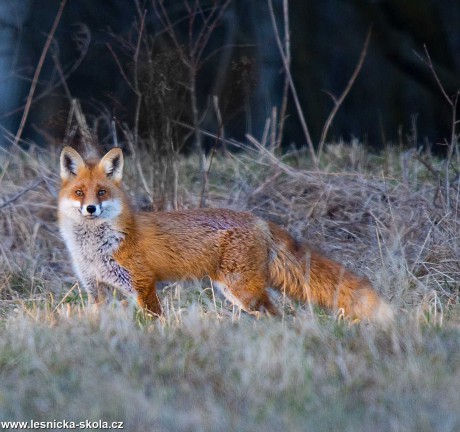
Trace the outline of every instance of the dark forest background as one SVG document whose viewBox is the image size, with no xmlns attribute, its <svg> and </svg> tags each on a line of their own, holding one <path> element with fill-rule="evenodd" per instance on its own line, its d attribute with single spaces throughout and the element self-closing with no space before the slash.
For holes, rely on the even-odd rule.
<svg viewBox="0 0 460 432">
<path fill-rule="evenodd" d="M 60 143 L 64 135 L 71 98 L 78 98 L 101 142 L 111 142 L 109 123 L 115 117 L 117 124 L 132 127 L 137 120 L 140 135 L 151 133 L 153 123 L 173 118 L 172 127 L 184 128 L 182 135 L 187 135 L 185 124 L 193 125 L 187 67 L 181 59 L 180 50 L 165 29 L 165 15 L 171 20 L 179 47 L 187 47 L 191 39 L 198 37 L 203 17 L 213 9 L 225 8 L 213 28 L 196 71 L 197 112 L 201 128 L 216 133 L 220 125 L 228 139 L 243 140 L 247 132 L 259 138 L 263 133 L 266 119 L 273 115 L 273 107 L 281 108 L 285 78 L 267 1 L 199 1 L 203 16 L 197 15 L 191 28 L 188 7 L 197 3 L 185 1 L 80 0 L 67 3 L 39 78 L 34 100 L 22 138 L 41 143 Z M 425 57 L 425 45 L 448 95 L 454 95 L 460 87 L 460 2 L 455 0 L 289 0 L 291 71 L 301 105 L 313 139 L 317 143 L 325 120 L 332 107 L 330 94 L 338 96 L 346 85 L 356 65 L 368 31 L 372 27 L 371 40 L 361 72 L 335 119 L 329 135 L 329 140 L 356 137 L 375 148 L 380 148 L 388 143 L 409 145 L 417 129 L 416 145 L 428 144 L 438 147 L 449 137 L 452 124 L 450 110 L 431 71 L 420 57 Z M 4 144 L 16 134 L 37 63 L 59 7 L 60 1 L 2 0 L 0 7 L 0 119 Z M 304 145 L 305 141 L 295 106 L 289 95 L 282 145 Z M 273 0 L 274 13 L 284 43 L 283 0 Z M 138 100 L 133 84 L 136 80 L 143 97 L 138 119 L 135 118 Z M 142 38 L 135 63 L 135 51 L 141 29 Z"/>
</svg>

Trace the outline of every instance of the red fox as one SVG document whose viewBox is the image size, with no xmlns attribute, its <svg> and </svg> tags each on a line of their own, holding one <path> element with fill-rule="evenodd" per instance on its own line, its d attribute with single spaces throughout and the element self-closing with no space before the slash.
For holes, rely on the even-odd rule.
<svg viewBox="0 0 460 432">
<path fill-rule="evenodd" d="M 134 212 L 122 187 L 123 154 L 120 148 L 113 148 L 101 160 L 84 161 L 78 152 L 70 147 L 64 147 L 60 159 L 60 173 L 62 181 L 58 207 L 60 230 L 72 259 L 76 274 L 90 296 L 99 301 L 104 290 L 110 286 L 125 293 L 137 295 L 138 305 L 159 316 L 163 312 L 156 291 L 155 282 L 210 277 L 230 301 L 249 313 L 277 315 L 278 311 L 270 299 L 267 288 L 272 287 L 302 302 L 312 302 L 330 309 L 341 308 L 348 318 L 369 320 L 383 323 L 392 320 L 393 309 L 380 298 L 368 280 L 353 273 L 340 264 L 297 242 L 283 229 L 275 224 L 261 219 L 250 213 L 223 209 L 201 209 L 167 212 Z"/>
</svg>

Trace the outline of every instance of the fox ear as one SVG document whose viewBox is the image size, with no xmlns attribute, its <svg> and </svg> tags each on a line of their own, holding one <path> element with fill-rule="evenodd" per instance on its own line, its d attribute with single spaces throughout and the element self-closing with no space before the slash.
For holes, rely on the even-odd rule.
<svg viewBox="0 0 460 432">
<path fill-rule="evenodd" d="M 102 158 L 99 164 L 103 169 L 108 177 L 109 177 L 116 181 L 121 181 L 122 177 L 123 163 L 123 154 L 121 148 L 113 148 Z"/>
<path fill-rule="evenodd" d="M 60 175 L 62 180 L 67 180 L 72 175 L 76 175 L 79 168 L 85 165 L 84 161 L 78 152 L 71 147 L 67 146 L 62 149 L 60 160 Z"/>
</svg>

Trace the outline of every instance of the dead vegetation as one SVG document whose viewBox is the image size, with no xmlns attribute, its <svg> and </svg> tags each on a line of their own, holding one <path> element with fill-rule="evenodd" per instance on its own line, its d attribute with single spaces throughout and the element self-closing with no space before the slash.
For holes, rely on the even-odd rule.
<svg viewBox="0 0 460 432">
<path fill-rule="evenodd" d="M 76 280 L 56 227 L 56 211 L 58 151 L 31 147 L 27 153 L 16 147 L 0 155 L 0 302 L 2 337 L 0 341 L 0 411 L 2 419 L 89 419 L 124 420 L 127 430 L 298 430 L 302 429 L 362 431 L 413 430 L 456 430 L 460 425 L 457 394 L 460 348 L 458 343 L 460 267 L 458 197 L 451 191 L 451 208 L 436 199 L 439 185 L 424 164 L 390 149 L 380 155 L 368 155 L 360 145 L 339 143 L 325 146 L 321 172 L 311 168 L 305 151 L 292 152 L 282 157 L 256 147 L 232 156 L 216 155 L 209 176 L 208 204 L 252 211 L 286 227 L 294 234 L 368 277 L 397 310 L 397 323 L 387 331 L 364 324 L 348 325 L 317 309 L 313 316 L 308 308 L 277 298 L 279 307 L 284 311 L 282 319 L 256 320 L 234 309 L 213 291 L 210 282 L 169 285 L 160 293 L 166 315 L 157 322 L 143 316 L 133 303 L 126 305 L 116 300 L 98 310 L 88 306 Z M 183 207 L 199 206 L 201 187 L 197 160 L 192 157 L 180 159 L 178 198 Z M 137 206 L 144 201 L 135 186 L 138 168 L 127 159 L 126 186 Z M 443 162 L 430 158 L 430 164 L 435 168 Z"/>
</svg>

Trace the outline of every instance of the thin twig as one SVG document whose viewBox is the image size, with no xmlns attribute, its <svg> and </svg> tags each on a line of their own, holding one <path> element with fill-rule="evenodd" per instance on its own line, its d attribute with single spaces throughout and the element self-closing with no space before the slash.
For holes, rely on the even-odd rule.
<svg viewBox="0 0 460 432">
<path fill-rule="evenodd" d="M 139 125 L 140 115 L 142 103 L 142 94 L 140 90 L 139 84 L 139 80 L 138 73 L 139 75 L 138 63 L 140 48 L 142 40 L 146 14 L 148 10 L 144 10 L 143 14 L 141 17 L 138 39 L 135 50 L 133 59 L 134 65 L 133 80 L 134 84 L 134 88 L 136 92 L 137 98 L 135 114 L 134 137 L 134 145 L 137 150 L 138 147 L 139 129 Z"/>
<path fill-rule="evenodd" d="M 24 127 L 26 122 L 33 98 L 40 73 L 42 69 L 46 56 L 52 41 L 54 35 L 62 15 L 62 13 L 66 4 L 67 0 L 61 0 L 60 6 L 54 21 L 53 25 L 49 34 L 41 55 L 36 69 L 34 75 L 29 93 L 23 115 L 21 120 L 20 125 L 14 140 L 14 145 L 17 145 L 21 138 Z"/>
<path fill-rule="evenodd" d="M 83 113 L 80 103 L 78 99 L 73 99 L 72 103 L 74 106 L 73 112 L 84 144 L 85 145 L 85 149 L 88 155 L 92 152 L 92 144 L 93 138 L 90 130 L 86 121 L 85 115 Z"/>
<path fill-rule="evenodd" d="M 219 105 L 219 101 L 218 96 L 214 95 L 213 97 L 213 101 L 214 109 L 215 111 L 218 124 L 218 134 L 215 143 L 217 144 L 221 140 L 222 144 L 224 151 L 226 151 L 225 138 L 225 133 L 223 120 Z"/>
<path fill-rule="evenodd" d="M 170 37 L 176 49 L 180 56 L 183 63 L 188 67 L 189 65 L 189 61 L 182 46 L 177 39 L 174 29 L 174 25 L 177 23 L 171 23 L 169 16 L 164 6 L 162 1 L 158 0 L 151 0 L 156 14 L 160 21 L 162 26 Z M 158 9 L 157 5 L 159 5 L 161 10 Z"/>
<path fill-rule="evenodd" d="M 127 77 L 122 66 L 120 61 L 118 57 L 109 43 L 105 44 L 111 53 L 116 63 L 123 78 L 131 90 L 135 93 L 136 93 L 136 91 L 129 79 Z"/>
<path fill-rule="evenodd" d="M 303 113 L 297 93 L 290 70 L 286 55 L 283 48 L 278 29 L 275 16 L 273 9 L 272 0 L 268 0 L 268 4 L 273 27 L 276 40 L 278 47 L 283 63 L 287 79 L 289 80 L 289 84 L 296 108 L 299 118 L 307 143 L 313 163 L 316 168 L 318 167 L 318 162 L 316 156 L 312 139 L 306 122 Z"/>
<path fill-rule="evenodd" d="M 289 80 L 286 73 L 285 78 L 283 92 L 278 128 L 278 146 L 280 146 L 283 138 L 284 126 L 286 118 L 287 104 L 288 100 L 289 84 Z M 286 62 L 289 68 L 291 63 L 290 42 L 289 14 L 288 11 L 288 0 L 283 0 L 283 8 L 284 30 L 284 35 L 285 45 L 284 52 L 286 56 Z"/>
<path fill-rule="evenodd" d="M 64 137 L 64 146 L 65 144 L 66 146 L 69 141 L 69 137 L 73 138 L 73 136 L 76 132 L 76 128 L 75 125 L 72 131 L 72 124 L 74 115 L 75 107 L 74 101 L 72 99 L 71 104 L 71 105 L 67 119 L 67 122 Z M 73 134 L 71 137 L 71 132 L 73 132 Z"/>
<path fill-rule="evenodd" d="M 28 192 L 33 189 L 37 187 L 39 185 L 44 182 L 44 179 L 41 179 L 37 180 L 29 186 L 23 189 L 15 195 L 4 202 L 0 204 L 0 209 L 4 208 L 11 204 Z"/>
<path fill-rule="evenodd" d="M 457 90 L 456 94 L 451 97 L 448 95 L 435 69 L 426 45 L 424 45 L 424 48 L 426 59 L 416 53 L 416 55 L 420 58 L 422 62 L 426 64 L 430 70 L 444 98 L 450 107 L 451 111 L 451 133 L 450 142 L 447 144 L 448 148 L 447 159 L 445 162 L 444 183 L 441 178 L 441 172 L 433 168 L 429 170 L 433 173 L 434 172 L 438 180 L 440 187 L 443 182 L 444 184 L 445 192 L 445 203 L 447 210 L 451 210 L 451 203 L 450 190 L 451 186 L 450 171 L 450 167 L 454 151 L 457 147 L 458 143 L 458 138 L 456 130 L 458 122 L 457 117 L 457 108 L 460 91 Z M 420 158 L 416 158 L 426 166 L 428 165 Z M 457 174 L 457 172 L 454 167 L 455 174 Z"/>
<path fill-rule="evenodd" d="M 438 182 L 441 182 L 441 180 L 439 176 L 439 173 L 427 160 L 418 154 L 416 152 L 413 156 L 414 158 L 424 165 L 427 170 L 429 171 L 437 178 Z"/>
<path fill-rule="evenodd" d="M 242 48 L 253 48 L 257 45 L 253 44 L 225 44 L 218 48 L 214 49 L 211 53 L 204 57 L 203 56 L 202 62 L 203 64 L 208 63 L 210 59 L 221 52 L 229 49 Z"/>
<path fill-rule="evenodd" d="M 271 122 L 271 126 L 270 143 L 270 151 L 274 154 L 275 154 L 278 142 L 277 137 L 277 111 L 276 107 L 272 107 Z"/>
<path fill-rule="evenodd" d="M 73 64 L 67 70 L 63 71 L 63 75 L 60 75 L 58 80 L 48 85 L 47 89 L 33 97 L 31 104 L 35 103 L 41 100 L 50 94 L 54 90 L 58 87 L 64 84 L 63 80 L 67 80 L 78 68 L 84 59 L 88 50 L 91 38 L 88 30 L 86 30 L 87 36 L 84 44 L 79 43 L 80 54 Z M 24 104 L 4 113 L 0 117 L 0 119 L 9 117 L 15 114 L 24 110 L 27 104 Z M 85 25 L 80 24 L 80 27 L 87 29 Z"/>
<path fill-rule="evenodd" d="M 353 86 L 354 83 L 362 68 L 367 52 L 372 32 L 372 26 L 368 31 L 358 62 L 348 83 L 344 90 L 338 99 L 333 97 L 334 102 L 334 106 L 329 115 L 323 127 L 323 128 L 318 146 L 317 156 L 319 160 L 321 157 L 326 138 L 333 121 L 341 105 Z"/>
<path fill-rule="evenodd" d="M 433 64 L 427 48 L 426 44 L 423 44 L 426 57 L 427 60 L 423 59 L 420 55 L 416 53 L 416 54 L 429 68 L 432 73 L 435 80 L 439 87 L 442 94 L 450 106 L 452 106 L 453 102 L 452 100 L 447 94 L 437 74 Z"/>
<path fill-rule="evenodd" d="M 74 284 L 68 291 L 56 306 L 53 310 L 53 312 L 54 314 L 57 310 L 64 302 L 67 298 L 73 291 L 78 284 Z"/>
<path fill-rule="evenodd" d="M 136 149 L 133 144 L 134 140 L 133 134 L 130 132 L 128 127 L 125 124 L 122 128 L 123 133 L 132 153 L 139 176 L 140 179 L 145 192 L 146 193 L 151 204 L 153 203 L 153 197 L 141 166 L 139 158 L 137 157 L 138 153 Z"/>
<path fill-rule="evenodd" d="M 69 103 L 72 99 L 71 93 L 66 81 L 66 79 L 59 60 L 58 56 L 55 54 L 53 54 L 52 57 L 53 60 L 61 82 L 67 97 L 69 101 Z"/>
<path fill-rule="evenodd" d="M 207 30 L 201 39 L 197 41 L 197 47 L 200 47 L 196 58 L 200 60 L 202 59 L 203 52 L 207 45 L 212 34 L 217 26 L 217 25 L 231 1 L 232 0 L 226 0 L 219 8 L 213 7 L 207 21 L 203 24 L 202 28 Z M 209 25 L 207 24 L 211 21 L 211 17 L 215 10 L 220 9 L 217 15 Z"/>
<path fill-rule="evenodd" d="M 451 120 L 452 124 L 451 131 L 451 139 L 448 147 L 448 151 L 445 169 L 446 196 L 447 203 L 447 207 L 450 211 L 451 206 L 450 199 L 450 167 L 455 148 L 456 148 L 458 140 L 456 131 L 457 119 L 457 107 L 459 95 L 459 91 L 457 91 L 456 95 L 452 97 L 451 102 Z"/>
<path fill-rule="evenodd" d="M 111 122 L 111 126 L 113 139 L 113 145 L 115 148 L 118 147 L 118 141 L 116 127 L 116 122 L 115 118 L 112 118 Z"/>
</svg>

